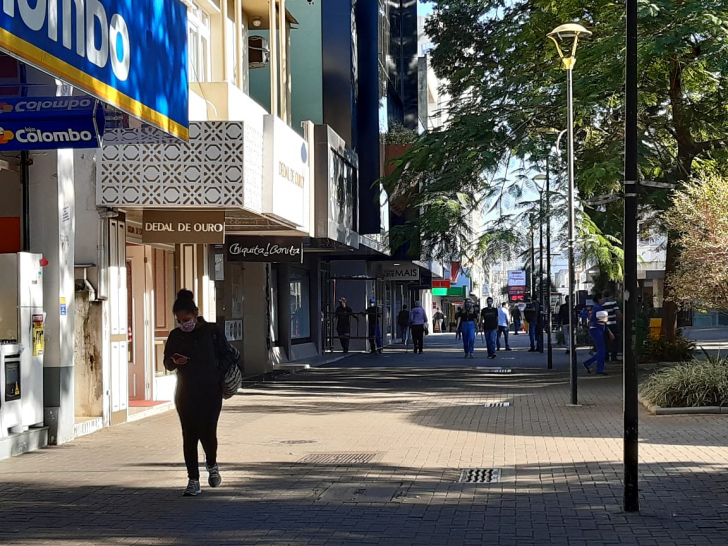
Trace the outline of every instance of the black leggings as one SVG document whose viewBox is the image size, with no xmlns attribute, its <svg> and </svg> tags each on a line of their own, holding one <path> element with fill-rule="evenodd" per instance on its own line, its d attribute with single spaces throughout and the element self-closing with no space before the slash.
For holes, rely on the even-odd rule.
<svg viewBox="0 0 728 546">
<path fill-rule="evenodd" d="M 424 329 L 424 325 L 412 325 L 411 330 L 412 328 L 412 336 L 414 344 L 414 352 L 423 351 Z"/>
<path fill-rule="evenodd" d="M 206 456 L 206 465 L 211 467 L 217 464 L 217 451 L 218 447 L 217 432 L 217 426 L 222 406 L 222 397 L 218 403 L 205 408 L 197 407 L 185 411 L 178 408 L 178 412 L 182 428 L 184 457 L 189 479 L 200 480 L 198 453 L 198 443 L 201 443 Z"/>
</svg>

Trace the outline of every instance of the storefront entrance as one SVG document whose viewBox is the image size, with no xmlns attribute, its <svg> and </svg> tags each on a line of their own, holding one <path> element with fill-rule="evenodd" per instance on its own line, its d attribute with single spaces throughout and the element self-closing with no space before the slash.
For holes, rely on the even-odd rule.
<svg viewBox="0 0 728 546">
<path fill-rule="evenodd" d="M 175 253 L 173 248 L 161 248 L 154 246 L 128 243 L 126 250 L 127 259 L 128 325 L 128 362 L 129 408 L 130 414 L 159 403 L 163 403 L 172 399 L 175 382 L 174 375 L 166 371 L 163 365 L 163 353 L 165 341 L 174 324 L 174 319 L 171 310 L 175 294 Z"/>
</svg>

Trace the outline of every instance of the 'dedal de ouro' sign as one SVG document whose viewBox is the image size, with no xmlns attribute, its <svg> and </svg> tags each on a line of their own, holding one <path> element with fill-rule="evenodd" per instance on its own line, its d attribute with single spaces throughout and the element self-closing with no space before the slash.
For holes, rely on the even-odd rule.
<svg viewBox="0 0 728 546">
<path fill-rule="evenodd" d="M 179 0 L 3 0 L 0 16 L 0 49 L 146 122 L 184 139 L 188 139 L 187 15 L 186 6 Z"/>
<path fill-rule="evenodd" d="M 298 263 L 303 262 L 303 254 L 302 239 L 291 237 L 245 237 L 230 236 L 226 237 L 227 259 L 232 262 L 258 262 L 279 263 L 283 262 Z"/>
</svg>

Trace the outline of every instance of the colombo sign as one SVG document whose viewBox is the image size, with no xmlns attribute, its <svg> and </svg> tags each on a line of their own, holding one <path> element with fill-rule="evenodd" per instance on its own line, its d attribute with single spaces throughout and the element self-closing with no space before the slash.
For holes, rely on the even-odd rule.
<svg viewBox="0 0 728 546">
<path fill-rule="evenodd" d="M 0 15 L 0 48 L 12 56 L 70 84 L 139 119 L 186 140 L 188 136 L 188 99 L 189 87 L 187 73 L 187 9 L 180 0 L 3 0 Z"/>
</svg>

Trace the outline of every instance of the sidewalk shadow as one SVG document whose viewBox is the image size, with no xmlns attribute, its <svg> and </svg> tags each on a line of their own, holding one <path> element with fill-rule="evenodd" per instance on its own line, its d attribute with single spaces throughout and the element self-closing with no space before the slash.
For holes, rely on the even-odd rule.
<svg viewBox="0 0 728 546">
<path fill-rule="evenodd" d="M 357 466 L 311 465 L 271 461 L 266 463 L 235 463 L 223 465 L 225 486 L 216 490 L 206 488 L 200 498 L 181 498 L 178 489 L 81 484 L 43 484 L 13 480 L 0 485 L 0 543 L 11 545 L 49 543 L 117 544 L 121 543 L 197 545 L 204 544 L 304 544 L 320 541 L 330 544 L 441 544 L 472 541 L 491 544 L 510 543 L 521 533 L 518 545 L 564 544 L 586 540 L 590 544 L 634 542 L 635 536 L 664 536 L 676 544 L 722 543 L 728 531 L 728 479 L 725 466 L 672 462 L 641 466 L 642 514 L 624 514 L 621 510 L 621 468 L 618 462 L 563 465 L 526 465 L 504 470 L 503 483 L 474 485 L 454 483 L 459 473 L 457 468 L 401 467 L 375 463 Z M 159 471 L 167 467 L 180 474 L 177 463 L 127 464 L 120 472 Z"/>
</svg>

